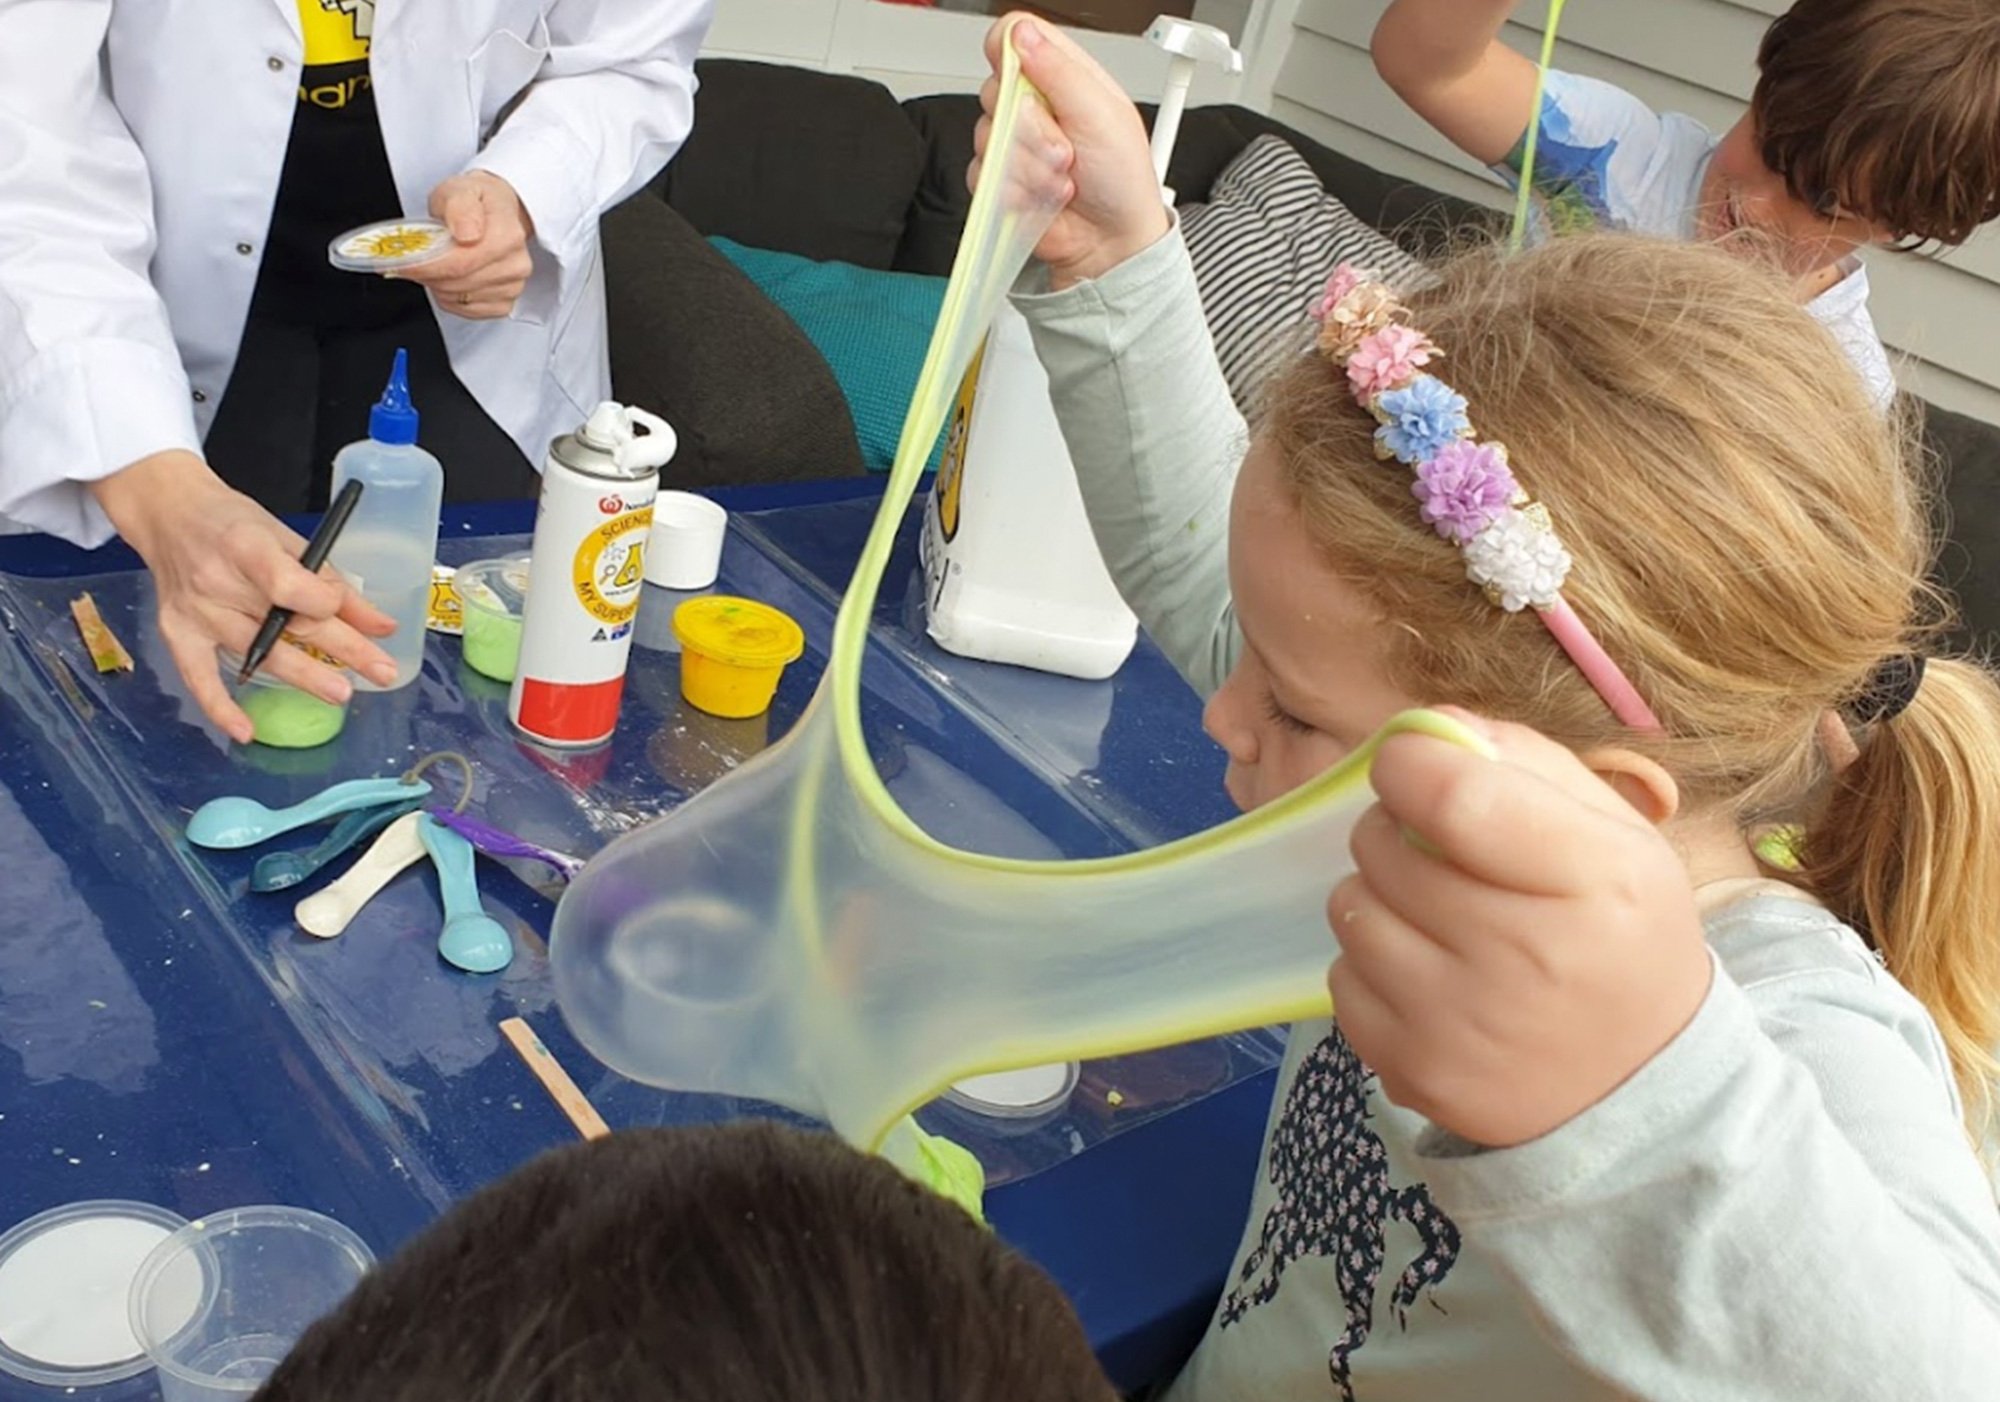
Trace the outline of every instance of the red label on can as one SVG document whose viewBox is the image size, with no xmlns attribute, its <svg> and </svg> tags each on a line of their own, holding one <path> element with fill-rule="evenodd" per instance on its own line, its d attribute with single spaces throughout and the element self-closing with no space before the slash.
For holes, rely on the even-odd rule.
<svg viewBox="0 0 2000 1402">
<path fill-rule="evenodd" d="M 615 730 L 624 680 L 623 674 L 610 680 L 581 684 L 568 684 L 524 678 L 517 725 L 531 736 L 558 744 L 589 744 L 607 738 Z"/>
<path fill-rule="evenodd" d="M 624 509 L 624 503 L 621 497 L 614 495 L 599 498 L 598 506 L 601 513 L 605 515 L 615 515 Z"/>
</svg>

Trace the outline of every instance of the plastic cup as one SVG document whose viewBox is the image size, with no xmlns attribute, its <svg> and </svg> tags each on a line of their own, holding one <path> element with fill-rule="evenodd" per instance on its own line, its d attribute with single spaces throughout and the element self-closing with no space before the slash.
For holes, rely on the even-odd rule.
<svg viewBox="0 0 2000 1402">
<path fill-rule="evenodd" d="M 655 498 L 653 521 L 646 554 L 644 576 L 648 584 L 683 591 L 709 588 L 717 579 L 728 517 L 725 509 L 709 499 L 682 491 L 661 491 Z"/>
<path fill-rule="evenodd" d="M 709 596 L 684 602 L 674 613 L 673 627 L 682 645 L 681 692 L 688 704 L 712 715 L 730 719 L 743 719 L 763 714 L 770 706 L 785 667 L 804 653 L 804 634 L 797 623 L 778 609 L 750 600 L 725 596 Z"/>
<path fill-rule="evenodd" d="M 268 1206 L 227 1210 L 190 1223 L 159 1244 L 144 1261 L 132 1283 L 129 1305 L 131 1330 L 157 1370 L 163 1402 L 230 1402 L 250 1396 L 270 1375 L 307 1327 L 336 1308 L 374 1263 L 369 1249 L 352 1231 L 324 1215 L 292 1207 Z M 190 1315 L 187 1301 L 199 1301 Z"/>
<path fill-rule="evenodd" d="M 524 605 L 528 584 L 529 557 L 521 556 L 472 562 L 458 569 L 453 580 L 461 605 L 463 655 L 468 667 L 495 681 L 511 682 L 515 676 L 522 634 Z"/>
</svg>

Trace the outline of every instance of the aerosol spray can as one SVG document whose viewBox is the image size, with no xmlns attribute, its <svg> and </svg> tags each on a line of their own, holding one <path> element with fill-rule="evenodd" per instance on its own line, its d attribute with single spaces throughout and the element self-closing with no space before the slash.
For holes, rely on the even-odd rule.
<svg viewBox="0 0 2000 1402">
<path fill-rule="evenodd" d="M 662 466 L 674 455 L 677 438 L 666 422 L 642 410 L 605 401 L 578 431 L 554 440 L 545 466 L 532 546 L 520 652 L 509 705 L 510 718 L 527 737 L 553 746 L 588 746 L 607 739 L 615 728 L 644 575 L 644 556 Z"/>
</svg>

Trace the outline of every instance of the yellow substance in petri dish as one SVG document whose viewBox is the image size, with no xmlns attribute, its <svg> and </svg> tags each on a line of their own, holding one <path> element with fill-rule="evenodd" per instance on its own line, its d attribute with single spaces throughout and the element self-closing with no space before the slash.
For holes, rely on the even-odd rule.
<svg viewBox="0 0 2000 1402">
<path fill-rule="evenodd" d="M 366 257 L 384 259 L 401 257 L 428 249 L 437 238 L 433 231 L 425 229 L 394 228 L 359 239 L 362 254 Z"/>
</svg>

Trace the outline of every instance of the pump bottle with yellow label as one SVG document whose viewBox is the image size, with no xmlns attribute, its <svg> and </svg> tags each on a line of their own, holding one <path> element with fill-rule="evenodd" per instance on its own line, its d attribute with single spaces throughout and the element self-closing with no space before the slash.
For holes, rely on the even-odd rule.
<svg viewBox="0 0 2000 1402">
<path fill-rule="evenodd" d="M 947 427 L 946 445 L 921 534 L 929 634 L 942 648 L 962 656 L 1091 680 L 1109 677 L 1122 666 L 1136 640 L 1137 620 L 1119 595 L 1093 537 L 1067 448 L 1050 400 L 1048 381 L 1022 316 L 1003 301 L 983 346 L 965 375 Z M 1237 73 L 1242 61 L 1223 32 L 1212 27 L 1162 16 L 1147 35 L 1172 56 L 1168 80 L 1154 126 L 1153 151 L 1156 173 L 1163 182 L 1195 66 L 1206 59 Z"/>
</svg>

